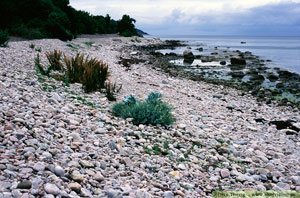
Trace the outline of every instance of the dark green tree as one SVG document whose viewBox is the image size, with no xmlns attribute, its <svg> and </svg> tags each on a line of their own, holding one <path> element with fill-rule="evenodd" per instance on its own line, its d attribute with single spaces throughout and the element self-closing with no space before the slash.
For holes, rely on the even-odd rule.
<svg viewBox="0 0 300 198">
<path fill-rule="evenodd" d="M 137 34 L 134 23 L 136 22 L 136 20 L 132 18 L 128 15 L 123 15 L 122 19 L 118 22 L 118 32 L 123 36 L 132 36 Z"/>
<path fill-rule="evenodd" d="M 115 33 L 119 32 L 124 36 L 136 35 L 136 31 L 134 26 L 135 20 L 126 15 L 123 16 L 121 20 L 117 21 L 113 20 L 108 14 L 105 16 L 93 16 L 84 11 L 78 11 L 69 5 L 69 0 L 0 0 L 0 12 L 2 17 L 0 17 L 0 30 L 7 30 L 10 35 L 23 37 L 28 39 L 51 38 L 58 38 L 64 40 L 69 40 L 80 34 L 93 34 L 98 33 L 102 34 L 107 33 Z"/>
<path fill-rule="evenodd" d="M 70 22 L 66 14 L 60 10 L 56 10 L 58 11 L 51 12 L 48 17 L 47 22 L 47 29 L 49 32 L 50 36 L 54 38 L 58 38 L 62 40 L 70 40 L 74 37 L 73 36 L 69 29 L 70 25 Z"/>
</svg>

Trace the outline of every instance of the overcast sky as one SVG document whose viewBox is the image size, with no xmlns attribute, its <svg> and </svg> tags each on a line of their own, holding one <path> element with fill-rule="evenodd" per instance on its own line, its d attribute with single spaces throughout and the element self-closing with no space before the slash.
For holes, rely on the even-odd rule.
<svg viewBox="0 0 300 198">
<path fill-rule="evenodd" d="M 94 15 L 104 15 L 108 14 L 115 19 L 120 19 L 123 14 L 128 14 L 137 20 L 136 27 L 154 35 L 289 35 L 300 36 L 300 0 L 70 0 L 70 5 L 79 10 L 84 10 Z"/>
</svg>

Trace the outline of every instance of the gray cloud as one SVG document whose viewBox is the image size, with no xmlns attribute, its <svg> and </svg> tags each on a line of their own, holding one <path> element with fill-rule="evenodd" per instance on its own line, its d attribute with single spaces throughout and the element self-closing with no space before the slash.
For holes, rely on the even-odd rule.
<svg viewBox="0 0 300 198">
<path fill-rule="evenodd" d="M 120 19 L 123 14 L 128 14 L 137 20 L 136 26 L 141 29 L 153 34 L 213 34 L 218 35 L 222 34 L 229 35 L 239 34 L 274 35 L 296 35 L 300 36 L 300 0 L 221 0 L 188 0 L 184 1 L 178 0 L 110 0 L 70 0 L 72 6 L 78 9 L 86 10 L 93 14 L 99 14 L 104 15 L 108 13 L 115 19 Z"/>
<path fill-rule="evenodd" d="M 173 10 L 172 14 L 165 18 L 165 20 L 160 24 L 155 25 L 137 24 L 143 29 L 151 33 L 156 34 L 213 34 L 218 35 L 222 34 L 229 35 L 239 34 L 260 35 L 300 35 L 300 3 L 282 3 L 278 4 L 273 4 L 252 8 L 240 13 L 232 13 L 224 11 L 225 12 L 217 12 L 208 14 L 206 13 L 201 13 L 192 15 L 188 15 L 177 9 Z"/>
</svg>

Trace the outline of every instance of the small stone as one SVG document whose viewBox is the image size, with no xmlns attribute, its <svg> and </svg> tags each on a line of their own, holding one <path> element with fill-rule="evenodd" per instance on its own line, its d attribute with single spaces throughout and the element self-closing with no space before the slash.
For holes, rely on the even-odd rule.
<svg viewBox="0 0 300 198">
<path fill-rule="evenodd" d="M 65 175 L 65 172 L 63 168 L 59 166 L 57 166 L 54 168 L 54 172 L 57 176 L 62 177 Z"/>
<path fill-rule="evenodd" d="M 261 185 L 257 185 L 256 189 L 259 191 L 266 191 L 266 190 L 265 186 Z"/>
<path fill-rule="evenodd" d="M 101 160 L 100 163 L 100 168 L 104 170 L 107 168 L 107 165 L 105 161 Z"/>
<path fill-rule="evenodd" d="M 210 176 L 210 181 L 215 182 L 219 180 L 221 178 L 218 176 L 212 176 L 211 178 Z"/>
<path fill-rule="evenodd" d="M 220 154 L 227 153 L 229 154 L 231 152 L 229 148 L 227 147 L 220 147 L 218 150 L 218 151 Z"/>
<path fill-rule="evenodd" d="M 31 168 L 21 168 L 20 171 L 23 175 L 24 174 L 30 173 L 34 170 Z"/>
<path fill-rule="evenodd" d="M 52 98 L 61 103 L 65 102 L 64 101 L 62 97 L 58 94 L 57 93 L 53 93 Z"/>
<path fill-rule="evenodd" d="M 96 181 L 100 182 L 104 181 L 105 178 L 103 177 L 101 173 L 98 173 L 93 176 L 93 177 Z"/>
<path fill-rule="evenodd" d="M 182 170 L 186 170 L 186 166 L 184 164 L 180 164 L 179 163 L 178 168 Z"/>
<path fill-rule="evenodd" d="M 31 181 L 27 180 L 23 180 L 25 181 L 20 182 L 17 187 L 17 188 L 22 189 L 30 189 L 32 185 Z"/>
<path fill-rule="evenodd" d="M 13 130 L 14 128 L 12 123 L 6 123 L 4 127 L 4 130 Z"/>
<path fill-rule="evenodd" d="M 180 172 L 178 171 L 171 171 L 169 174 L 176 179 L 180 179 Z"/>
<path fill-rule="evenodd" d="M 81 182 L 84 180 L 84 175 L 81 174 L 77 171 L 73 171 L 71 175 L 71 177 L 74 181 Z"/>
<path fill-rule="evenodd" d="M 236 179 L 238 181 L 242 182 L 246 181 L 245 175 L 241 174 L 240 173 Z"/>
<path fill-rule="evenodd" d="M 93 197 L 92 193 L 88 190 L 84 188 L 82 188 L 81 191 L 82 196 L 87 197 Z"/>
<path fill-rule="evenodd" d="M 20 190 L 16 189 L 15 188 L 12 192 L 13 197 L 17 197 L 15 198 L 20 197 L 21 197 L 22 193 L 21 194 Z"/>
<path fill-rule="evenodd" d="M 48 152 L 43 152 L 42 155 L 44 158 L 52 158 L 52 154 Z"/>
<path fill-rule="evenodd" d="M 39 189 L 40 187 L 41 185 L 42 187 L 43 181 L 42 179 L 38 177 L 39 178 L 33 178 L 32 181 L 32 188 L 35 189 Z"/>
<path fill-rule="evenodd" d="M 24 123 L 26 122 L 22 119 L 20 118 L 16 118 L 12 121 L 15 122 Z"/>
<path fill-rule="evenodd" d="M 185 195 L 181 190 L 177 190 L 176 193 L 178 195 L 184 197 Z"/>
<path fill-rule="evenodd" d="M 103 134 L 107 133 L 107 130 L 104 128 L 99 128 L 95 130 L 95 134 Z"/>
<path fill-rule="evenodd" d="M 184 124 L 179 124 L 178 127 L 180 129 L 185 130 L 187 126 Z"/>
<path fill-rule="evenodd" d="M 130 158 L 127 157 L 122 160 L 124 160 L 124 164 L 128 167 L 131 168 L 133 167 L 133 163 Z"/>
<path fill-rule="evenodd" d="M 44 189 L 46 193 L 47 192 L 49 194 L 56 195 L 60 194 L 60 189 L 54 184 L 52 184 L 48 183 L 44 185 Z"/>
<path fill-rule="evenodd" d="M 70 189 L 78 193 L 80 193 L 82 186 L 78 183 L 70 183 L 69 186 Z"/>
<path fill-rule="evenodd" d="M 294 184 L 298 186 L 300 186 L 300 176 L 292 176 L 291 179 Z"/>
<path fill-rule="evenodd" d="M 4 189 L 8 189 L 13 185 L 9 182 L 3 181 L 4 182 L 0 181 L 0 187 L 2 187 Z"/>
<path fill-rule="evenodd" d="M 72 125 L 77 126 L 81 124 L 77 121 L 75 120 L 69 120 L 70 125 Z"/>
<path fill-rule="evenodd" d="M 164 192 L 163 196 L 166 198 L 173 198 L 174 196 L 174 195 L 171 191 L 168 191 Z"/>
<path fill-rule="evenodd" d="M 259 179 L 263 182 L 269 181 L 268 180 L 268 179 L 266 175 L 259 175 Z"/>
<path fill-rule="evenodd" d="M 277 183 L 277 186 L 282 189 L 286 190 L 290 190 L 290 185 L 286 183 L 282 182 L 278 182 L 280 183 Z"/>
<path fill-rule="evenodd" d="M 93 168 L 94 166 L 94 164 L 88 161 L 84 160 L 80 160 L 80 164 L 85 168 Z"/>
<path fill-rule="evenodd" d="M 114 190 L 110 190 L 106 192 L 107 197 L 110 198 L 122 198 L 122 193 L 119 191 Z"/>
<path fill-rule="evenodd" d="M 221 177 L 224 178 L 228 178 L 230 176 L 230 172 L 226 169 L 222 169 L 220 172 Z"/>
<path fill-rule="evenodd" d="M 135 198 L 151 198 L 152 197 L 151 194 L 150 194 L 144 189 L 138 189 L 140 190 L 136 190 L 135 193 Z"/>
<path fill-rule="evenodd" d="M 111 150 L 115 150 L 117 148 L 115 143 L 114 140 L 112 140 L 109 142 L 109 146 Z"/>
<path fill-rule="evenodd" d="M 33 166 L 33 170 L 38 171 L 36 172 L 43 171 L 45 170 L 45 166 L 43 162 L 39 162 L 37 163 Z"/>
<path fill-rule="evenodd" d="M 47 194 L 46 196 L 45 194 L 45 198 L 55 198 L 55 196 L 51 194 Z"/>
</svg>

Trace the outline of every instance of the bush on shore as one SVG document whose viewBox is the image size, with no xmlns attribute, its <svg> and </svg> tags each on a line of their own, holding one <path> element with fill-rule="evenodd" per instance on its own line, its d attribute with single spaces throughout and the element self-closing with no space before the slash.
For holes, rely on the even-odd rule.
<svg viewBox="0 0 300 198">
<path fill-rule="evenodd" d="M 7 30 L 0 30 L 0 47 L 6 47 L 7 46 L 7 42 L 9 39 L 9 35 Z"/>
<path fill-rule="evenodd" d="M 83 66 L 84 67 L 83 80 L 83 84 L 85 92 L 89 93 L 94 91 L 99 90 L 99 91 L 103 88 L 105 88 L 105 82 L 108 78 L 110 74 L 109 75 L 108 69 L 108 65 L 104 63 L 101 61 L 96 60 L 95 58 L 87 60 L 89 59 L 87 58 Z"/>
<path fill-rule="evenodd" d="M 120 117 L 124 119 L 129 118 L 133 118 L 133 123 L 137 125 L 140 124 L 151 125 L 149 124 L 156 125 L 161 125 L 165 126 L 170 125 L 175 122 L 175 117 L 171 114 L 172 108 L 169 104 L 161 100 L 162 95 L 153 91 L 143 103 L 139 101 L 132 95 L 126 98 L 121 102 L 117 103 L 113 106 L 112 111 L 113 115 Z"/>
<path fill-rule="evenodd" d="M 101 91 L 101 89 L 105 89 L 106 97 L 107 95 L 108 100 L 112 101 L 116 100 L 115 95 L 120 91 L 121 87 L 117 88 L 116 84 L 105 83 L 108 79 L 110 75 L 107 64 L 94 58 L 85 57 L 84 55 L 79 53 L 75 56 L 70 58 L 64 54 L 64 60 L 65 66 L 61 61 L 63 52 L 56 50 L 52 52 L 46 52 L 46 56 L 50 65 L 45 69 L 43 65 L 40 62 L 40 58 L 39 53 L 35 59 L 36 71 L 43 75 L 50 76 L 58 80 L 64 80 L 67 85 L 70 83 L 81 83 L 85 92 L 88 93 L 95 91 Z M 63 74 L 56 74 L 51 76 L 51 71 L 59 71 Z"/>
<path fill-rule="evenodd" d="M 64 71 L 64 67 L 61 61 L 62 56 L 62 52 L 58 50 L 54 50 L 53 52 L 46 52 L 46 56 L 50 64 L 51 69 L 55 70 L 56 71 Z"/>
<path fill-rule="evenodd" d="M 109 101 L 116 101 L 116 94 L 119 93 L 122 87 L 123 86 L 119 86 L 119 88 L 116 83 L 111 83 L 109 80 L 106 84 L 105 82 L 105 92 L 106 96 Z"/>
</svg>

